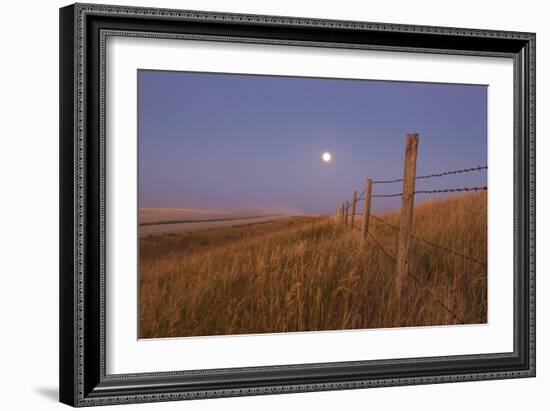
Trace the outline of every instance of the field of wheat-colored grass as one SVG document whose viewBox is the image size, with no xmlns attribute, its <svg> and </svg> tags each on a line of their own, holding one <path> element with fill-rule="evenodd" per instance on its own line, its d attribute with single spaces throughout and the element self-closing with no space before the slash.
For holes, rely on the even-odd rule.
<svg viewBox="0 0 550 411">
<path fill-rule="evenodd" d="M 399 320 L 394 292 L 394 264 L 371 239 L 362 245 L 360 231 L 336 228 L 332 217 L 299 217 L 237 227 L 227 227 L 191 233 L 174 234 L 140 238 L 139 334 L 141 338 L 287 332 L 390 327 L 485 323 L 487 318 L 487 267 L 414 240 L 411 249 L 412 263 L 411 272 L 417 280 L 407 282 L 407 310 L 405 316 Z M 417 204 L 414 211 L 413 234 L 483 262 L 487 262 L 487 197 L 485 192 Z M 371 219 L 369 230 L 390 255 L 396 256 L 397 232 L 390 227 Z M 398 225 L 398 212 L 375 215 L 393 225 Z"/>
</svg>

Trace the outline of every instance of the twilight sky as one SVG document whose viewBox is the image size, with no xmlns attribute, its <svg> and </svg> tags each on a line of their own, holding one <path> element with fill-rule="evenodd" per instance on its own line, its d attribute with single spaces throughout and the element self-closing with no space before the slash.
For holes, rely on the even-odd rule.
<svg viewBox="0 0 550 411">
<path fill-rule="evenodd" d="M 308 213 L 333 213 L 341 202 L 351 198 L 353 189 L 362 192 L 365 178 L 389 179 L 402 177 L 405 135 L 412 132 L 420 133 L 417 175 L 487 165 L 487 86 L 242 75 L 138 70 L 139 207 L 172 207 L 222 209 L 285 208 Z M 475 172 L 442 178 L 417 181 L 416 190 L 486 185 L 486 172 Z M 399 208 L 400 198 L 373 199 L 373 211 Z M 401 192 L 401 183 L 374 186 L 374 192 L 380 194 Z M 333 162 L 325 165 L 320 159 L 325 150 L 333 155 Z M 416 195 L 416 203 L 434 195 Z"/>
</svg>

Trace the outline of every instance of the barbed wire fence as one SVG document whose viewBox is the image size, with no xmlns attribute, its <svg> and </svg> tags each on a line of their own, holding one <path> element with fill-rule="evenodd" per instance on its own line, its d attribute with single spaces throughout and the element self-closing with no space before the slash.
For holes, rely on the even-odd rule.
<svg viewBox="0 0 550 411">
<path fill-rule="evenodd" d="M 399 316 L 402 317 L 403 309 L 402 305 L 406 297 L 406 290 L 404 286 L 408 279 L 412 279 L 435 303 L 439 305 L 460 323 L 465 323 L 464 317 L 459 315 L 453 310 L 432 290 L 412 272 L 409 267 L 410 244 L 414 240 L 438 250 L 474 263 L 485 269 L 487 268 L 487 263 L 443 245 L 434 242 L 415 235 L 412 231 L 412 223 L 415 194 L 431 194 L 486 191 L 488 186 L 455 187 L 427 190 L 415 190 L 415 184 L 417 180 L 424 180 L 487 170 L 487 165 L 451 170 L 416 176 L 416 163 L 419 134 L 407 134 L 404 174 L 403 178 L 379 180 L 366 179 L 365 188 L 361 193 L 354 191 L 351 202 L 346 200 L 336 211 L 335 218 L 335 226 L 343 228 L 349 227 L 360 232 L 364 244 L 369 240 L 395 265 L 396 285 L 396 292 L 399 304 Z M 393 197 L 402 197 L 402 202 L 398 226 L 376 216 L 370 212 L 372 198 L 391 198 Z M 371 219 L 392 229 L 398 234 L 398 248 L 396 258 L 385 249 L 369 228 L 369 224 Z M 396 183 L 402 183 L 404 189 L 400 192 L 385 194 L 373 194 L 373 186 Z M 358 203 L 364 201 L 362 223 L 360 228 L 355 225 L 355 217 Z"/>
</svg>

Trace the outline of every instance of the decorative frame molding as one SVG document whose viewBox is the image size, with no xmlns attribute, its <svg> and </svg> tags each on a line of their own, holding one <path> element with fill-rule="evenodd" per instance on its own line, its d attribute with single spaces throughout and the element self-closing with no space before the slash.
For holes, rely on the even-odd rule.
<svg viewBox="0 0 550 411">
<path fill-rule="evenodd" d="M 60 202 L 61 206 L 60 331 L 60 401 L 75 406 L 84 406 L 312 391 L 528 377 L 535 376 L 535 34 L 530 33 L 268 16 L 86 4 L 77 4 L 60 9 Z M 105 49 L 107 36 L 147 37 L 375 50 L 514 58 L 514 352 L 507 353 L 334 363 L 134 374 L 106 375 L 105 370 Z"/>
</svg>

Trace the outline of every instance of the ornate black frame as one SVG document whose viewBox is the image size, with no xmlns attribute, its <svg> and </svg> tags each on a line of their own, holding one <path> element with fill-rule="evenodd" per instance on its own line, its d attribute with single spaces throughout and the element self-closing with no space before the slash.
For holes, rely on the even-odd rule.
<svg viewBox="0 0 550 411">
<path fill-rule="evenodd" d="M 343 389 L 384 386 L 527 377 L 535 376 L 535 34 L 527 33 L 296 18 L 83 4 L 76 4 L 60 9 L 60 362 L 60 401 L 75 406 L 79 406 Z M 179 38 L 323 47 L 376 49 L 390 51 L 477 55 L 512 58 L 514 62 L 514 305 L 514 352 L 463 356 L 365 361 L 209 370 L 194 370 L 126 375 L 106 375 L 105 368 L 104 234 L 105 230 L 104 191 L 104 136 L 105 38 L 110 35 Z"/>
</svg>

